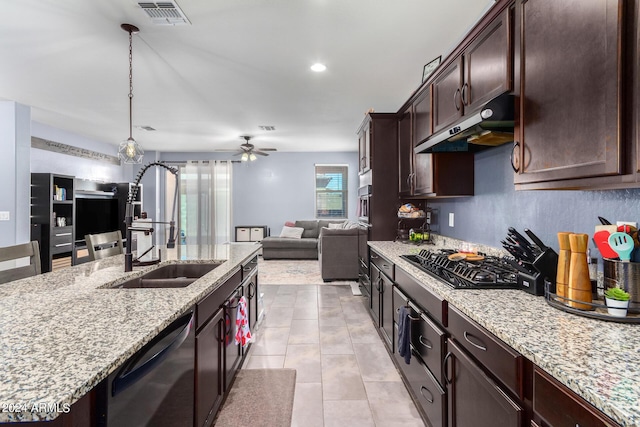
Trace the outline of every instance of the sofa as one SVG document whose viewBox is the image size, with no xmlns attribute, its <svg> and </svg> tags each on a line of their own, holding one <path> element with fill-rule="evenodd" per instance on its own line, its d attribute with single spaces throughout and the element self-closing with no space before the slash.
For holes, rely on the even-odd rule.
<svg viewBox="0 0 640 427">
<path fill-rule="evenodd" d="M 274 236 L 265 237 L 262 241 L 262 251 L 263 259 L 267 260 L 272 259 L 318 259 L 318 239 L 321 227 L 328 227 L 330 223 L 339 224 L 346 222 L 343 220 L 300 220 L 294 222 L 293 228 L 303 228 L 301 238 L 297 238 Z"/>
<path fill-rule="evenodd" d="M 326 282 L 334 280 L 357 280 L 359 272 L 358 247 L 358 236 L 361 231 L 357 228 L 339 229 L 321 228 L 318 245 L 318 254 L 321 277 Z"/>
</svg>

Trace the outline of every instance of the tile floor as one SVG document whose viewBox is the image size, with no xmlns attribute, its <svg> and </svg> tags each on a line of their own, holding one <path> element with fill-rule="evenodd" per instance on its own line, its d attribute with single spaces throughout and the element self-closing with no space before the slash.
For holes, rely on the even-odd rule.
<svg viewBox="0 0 640 427">
<path fill-rule="evenodd" d="M 362 302 L 362 296 L 353 296 L 349 286 L 319 285 L 261 285 L 267 314 L 259 328 L 255 332 L 255 338 L 242 369 L 261 368 L 295 368 L 297 372 L 292 422 L 293 427 L 337 426 L 420 427 L 424 425 Z"/>
</svg>

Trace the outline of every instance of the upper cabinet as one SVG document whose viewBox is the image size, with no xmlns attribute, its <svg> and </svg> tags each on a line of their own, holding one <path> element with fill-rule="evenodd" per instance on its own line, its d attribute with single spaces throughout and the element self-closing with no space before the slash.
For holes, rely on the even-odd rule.
<svg viewBox="0 0 640 427">
<path fill-rule="evenodd" d="M 443 71 L 438 73 L 432 83 L 433 101 L 433 132 L 437 132 L 452 124 L 463 116 L 474 112 L 491 99 L 512 89 L 512 58 L 510 40 L 511 29 L 510 9 L 505 9 L 490 22 L 473 40 Z"/>
<path fill-rule="evenodd" d="M 414 148 L 431 134 L 431 107 L 432 103 L 431 92 L 428 88 L 420 93 L 410 105 L 398 115 L 398 153 L 399 171 L 398 178 L 400 197 L 423 198 L 469 196 L 473 195 L 474 189 L 474 162 L 472 153 L 415 153 Z"/>
<path fill-rule="evenodd" d="M 516 184 L 555 183 L 517 186 L 521 188 L 591 188 L 607 181 L 590 181 L 567 183 L 571 179 L 613 176 L 625 173 L 623 136 L 621 131 L 624 118 L 623 81 L 623 68 L 625 52 L 624 34 L 627 11 L 622 0 L 516 0 L 516 11 L 519 28 L 516 45 L 518 61 L 519 119 L 512 158 Z"/>
<path fill-rule="evenodd" d="M 362 126 L 358 133 L 359 153 L 359 174 L 366 173 L 371 167 L 371 121 L 367 121 L 366 125 Z"/>
</svg>

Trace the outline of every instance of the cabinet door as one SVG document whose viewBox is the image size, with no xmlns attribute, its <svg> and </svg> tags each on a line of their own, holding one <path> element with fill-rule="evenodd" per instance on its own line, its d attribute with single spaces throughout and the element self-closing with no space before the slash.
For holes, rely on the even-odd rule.
<svg viewBox="0 0 640 427">
<path fill-rule="evenodd" d="M 509 43 L 510 31 L 509 9 L 507 8 L 487 26 L 471 45 L 464 51 L 464 82 L 461 95 L 465 106 L 465 115 L 476 110 L 493 98 L 512 89 L 512 57 Z"/>
<path fill-rule="evenodd" d="M 448 418 L 450 427 L 521 427 L 523 409 L 506 394 L 493 380 L 489 378 L 473 360 L 465 354 L 455 341 L 450 339 L 447 344 L 449 352 L 445 358 L 445 374 L 448 385 Z"/>
<path fill-rule="evenodd" d="M 247 301 L 249 318 L 249 325 L 250 329 L 254 334 L 254 328 L 256 324 L 258 317 L 258 280 L 257 269 L 243 282 L 243 293 Z"/>
<path fill-rule="evenodd" d="M 196 338 L 196 426 L 200 427 L 211 424 L 222 400 L 223 395 L 222 378 L 222 354 L 223 350 L 222 339 L 222 324 L 224 311 L 221 308 L 199 333 Z"/>
<path fill-rule="evenodd" d="M 373 262 L 370 266 L 371 274 L 371 301 L 370 312 L 376 326 L 379 327 L 380 325 L 380 291 L 382 288 L 382 274 L 379 269 Z"/>
<path fill-rule="evenodd" d="M 413 195 L 423 195 L 431 193 L 434 193 L 433 182 L 433 158 L 431 153 L 421 153 L 417 154 L 414 154 L 414 188 Z"/>
<path fill-rule="evenodd" d="M 392 293 L 393 289 L 393 281 L 383 274 L 380 275 L 382 276 L 380 297 L 381 301 L 381 310 L 380 314 L 382 331 L 388 347 L 393 353 L 394 349 L 393 335 L 394 323 L 394 317 Z"/>
<path fill-rule="evenodd" d="M 432 84 L 433 104 L 433 132 L 436 132 L 448 126 L 462 116 L 463 112 L 463 106 L 461 89 L 463 82 L 462 55 L 447 67 L 441 74 L 436 77 Z"/>
<path fill-rule="evenodd" d="M 412 123 L 411 116 L 411 106 L 406 111 L 400 114 L 398 122 L 398 141 L 399 171 L 398 175 L 399 183 L 399 192 L 401 196 L 412 195 L 412 169 L 413 147 L 411 133 L 411 127 Z"/>
<path fill-rule="evenodd" d="M 367 172 L 371 167 L 371 122 L 369 121 L 362 129 L 359 133 L 359 173 L 361 174 Z"/>
<path fill-rule="evenodd" d="M 570 0 L 559 2 L 555 0 L 518 0 L 517 5 L 518 18 L 521 26 L 520 39 L 520 126 L 519 145 L 515 151 L 516 183 L 538 182 L 621 174 L 622 152 L 620 148 L 621 93 L 622 87 L 621 77 L 623 0 Z"/>
<path fill-rule="evenodd" d="M 422 94 L 417 97 L 413 104 L 413 112 L 414 116 L 413 125 L 414 125 L 413 132 L 414 132 L 413 145 L 416 146 L 428 138 L 431 134 L 431 95 L 430 88 L 427 88 Z"/>
<path fill-rule="evenodd" d="M 224 314 L 224 332 L 223 336 L 224 344 L 224 386 L 225 390 L 228 390 L 239 366 L 242 359 L 242 347 L 235 343 L 236 324 L 238 303 L 241 295 L 239 287 L 228 299 L 223 306 Z"/>
</svg>

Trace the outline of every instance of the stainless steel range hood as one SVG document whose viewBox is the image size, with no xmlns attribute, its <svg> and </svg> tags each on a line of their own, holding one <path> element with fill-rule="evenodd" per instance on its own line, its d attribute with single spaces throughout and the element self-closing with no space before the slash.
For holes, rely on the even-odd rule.
<svg viewBox="0 0 640 427">
<path fill-rule="evenodd" d="M 513 141 L 514 121 L 514 104 L 515 100 L 513 95 L 505 93 L 493 99 L 486 104 L 476 113 L 463 119 L 452 126 L 438 133 L 433 135 L 424 142 L 415 147 L 415 153 L 445 152 L 458 151 L 477 151 L 483 147 L 499 145 Z"/>
</svg>

